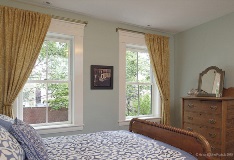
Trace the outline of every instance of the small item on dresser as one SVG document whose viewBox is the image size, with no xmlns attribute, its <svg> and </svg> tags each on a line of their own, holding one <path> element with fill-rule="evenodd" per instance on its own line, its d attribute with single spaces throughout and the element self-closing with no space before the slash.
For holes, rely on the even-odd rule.
<svg viewBox="0 0 234 160">
<path fill-rule="evenodd" d="M 186 93 L 190 96 L 194 96 L 194 94 L 195 90 L 193 88 Z"/>
<path fill-rule="evenodd" d="M 189 90 L 187 94 L 190 96 L 196 96 L 198 93 L 198 89 L 195 89 L 191 88 L 193 89 Z"/>
</svg>

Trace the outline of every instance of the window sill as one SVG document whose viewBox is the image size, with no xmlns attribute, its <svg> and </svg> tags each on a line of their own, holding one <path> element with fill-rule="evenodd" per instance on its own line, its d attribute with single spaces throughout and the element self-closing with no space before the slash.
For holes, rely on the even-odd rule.
<svg viewBox="0 0 234 160">
<path fill-rule="evenodd" d="M 159 117 L 137 117 L 140 119 L 148 120 L 154 122 L 160 123 L 161 118 Z M 132 119 L 127 119 L 124 121 L 119 121 L 119 126 L 128 126 L 131 120 Z"/>
<path fill-rule="evenodd" d="M 77 126 L 79 125 L 66 124 L 62 124 L 64 125 L 60 125 L 44 126 L 37 126 L 33 127 L 37 130 L 38 133 L 42 135 L 45 134 L 56 133 L 60 133 L 72 131 L 83 130 L 83 125 Z"/>
</svg>

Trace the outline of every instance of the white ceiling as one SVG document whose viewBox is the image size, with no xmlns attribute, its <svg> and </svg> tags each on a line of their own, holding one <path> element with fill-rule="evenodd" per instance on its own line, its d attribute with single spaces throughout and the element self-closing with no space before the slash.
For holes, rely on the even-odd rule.
<svg viewBox="0 0 234 160">
<path fill-rule="evenodd" d="M 69 11 L 105 20 L 124 23 L 148 28 L 160 31 L 172 33 L 177 33 L 186 30 L 230 13 L 234 11 L 234 0 L 15 0 L 19 1 L 47 7 L 51 7 L 55 8 Z M 49 6 L 47 2 L 51 4 Z"/>
</svg>

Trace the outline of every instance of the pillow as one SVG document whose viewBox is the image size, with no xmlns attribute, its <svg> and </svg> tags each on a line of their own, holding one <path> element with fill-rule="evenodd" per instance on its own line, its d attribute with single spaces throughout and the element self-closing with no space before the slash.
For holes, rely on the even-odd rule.
<svg viewBox="0 0 234 160">
<path fill-rule="evenodd" d="M 0 126 L 0 159 L 3 160 L 9 159 L 10 160 L 23 160 L 25 156 L 24 150 L 22 148 L 15 138 L 7 131 L 4 127 Z"/>
<path fill-rule="evenodd" d="M 8 132 L 10 128 L 14 121 L 13 119 L 5 115 L 0 114 L 0 125 L 6 129 Z"/>
<path fill-rule="evenodd" d="M 44 144 L 41 137 L 40 136 L 34 128 L 28 124 L 24 123 L 23 121 L 19 120 L 16 118 L 9 131 L 18 141 L 21 145 L 22 149 L 23 148 L 26 155 L 27 159 L 32 160 L 47 160 L 48 158 L 48 156 L 45 145 Z"/>
</svg>

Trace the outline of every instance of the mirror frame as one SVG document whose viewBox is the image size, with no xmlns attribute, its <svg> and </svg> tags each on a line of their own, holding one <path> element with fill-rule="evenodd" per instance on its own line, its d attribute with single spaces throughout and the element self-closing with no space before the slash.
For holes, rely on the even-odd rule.
<svg viewBox="0 0 234 160">
<path fill-rule="evenodd" d="M 211 66 L 209 67 L 199 74 L 198 88 L 198 92 L 197 96 L 210 97 L 215 97 L 216 95 L 217 94 L 209 93 L 203 93 L 201 90 L 202 83 L 202 79 L 203 75 L 204 75 L 209 71 L 213 69 L 214 70 L 218 73 L 220 74 L 220 80 L 219 91 L 219 95 L 223 96 L 222 95 L 224 83 L 224 79 L 225 71 L 222 70 L 215 66 Z"/>
</svg>

